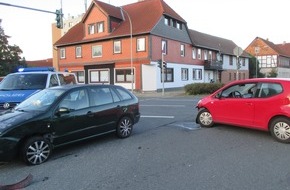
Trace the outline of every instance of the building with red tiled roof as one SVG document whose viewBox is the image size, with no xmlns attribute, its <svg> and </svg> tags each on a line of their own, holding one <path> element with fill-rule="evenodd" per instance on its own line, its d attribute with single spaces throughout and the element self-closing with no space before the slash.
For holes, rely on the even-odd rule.
<svg viewBox="0 0 290 190">
<path fill-rule="evenodd" d="M 259 64 L 260 72 L 264 73 L 267 76 L 273 71 L 277 73 L 277 77 L 290 78 L 290 43 L 276 44 L 266 39 L 260 38 L 261 37 L 256 37 L 249 45 L 246 49 L 245 51 L 246 51 L 253 56 L 257 58 Z"/>
<path fill-rule="evenodd" d="M 157 91 L 163 88 L 180 88 L 188 84 L 194 83 L 209 82 L 215 77 L 217 81 L 221 81 L 223 68 L 219 70 L 217 75 L 215 69 L 208 69 L 204 67 L 208 55 L 216 58 L 220 50 L 212 45 L 206 47 L 190 34 L 185 20 L 177 13 L 163 0 L 145 0 L 119 7 L 114 6 L 97 0 L 93 0 L 87 11 L 81 21 L 73 27 L 61 38 L 54 45 L 58 53 L 58 66 L 59 70 L 68 70 L 75 73 L 85 79 L 85 83 L 105 83 L 121 85 L 129 89 L 143 91 Z M 197 52 L 200 48 L 203 52 L 203 56 L 197 58 Z M 166 64 L 166 68 L 161 67 L 159 63 L 162 59 Z"/>
</svg>

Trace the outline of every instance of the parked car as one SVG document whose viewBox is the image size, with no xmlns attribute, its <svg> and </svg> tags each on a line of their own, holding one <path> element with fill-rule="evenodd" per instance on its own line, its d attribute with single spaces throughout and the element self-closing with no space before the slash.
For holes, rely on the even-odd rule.
<svg viewBox="0 0 290 190">
<path fill-rule="evenodd" d="M 249 128 L 261 130 L 270 132 L 273 137 L 280 142 L 286 143 L 290 143 L 290 79 L 268 78 L 259 78 L 255 79 L 250 79 L 235 81 L 223 87 L 212 94 L 200 100 L 197 105 L 198 110 L 199 110 L 195 121 L 203 127 L 211 127 L 217 123 Z"/>
<path fill-rule="evenodd" d="M 76 77 L 74 73 L 64 72 L 58 72 L 54 71 L 54 68 L 50 67 L 32 67 L 30 68 L 19 68 L 18 72 L 9 74 L 1 81 L 0 86 L 0 112 L 14 107 L 36 91 L 55 86 L 70 84 L 76 84 Z"/>
<path fill-rule="evenodd" d="M 138 122 L 140 117 L 139 108 L 139 102 L 137 97 L 123 87 L 111 85 L 66 85 L 45 89 L 32 95 L 13 109 L 0 114 L 0 157 L 1 161 L 7 161 L 19 154 L 28 165 L 36 165 L 45 162 L 51 154 L 53 149 L 57 147 L 78 141 L 113 132 L 116 132 L 117 136 L 121 138 L 126 138 L 131 135 L 134 124 Z"/>
</svg>

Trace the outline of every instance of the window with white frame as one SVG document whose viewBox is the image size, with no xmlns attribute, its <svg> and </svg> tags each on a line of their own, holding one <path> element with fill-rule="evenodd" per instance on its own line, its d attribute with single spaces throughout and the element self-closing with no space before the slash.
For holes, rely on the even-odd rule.
<svg viewBox="0 0 290 190">
<path fill-rule="evenodd" d="M 233 65 L 233 56 L 229 56 L 229 65 Z"/>
<path fill-rule="evenodd" d="M 242 66 L 245 66 L 245 58 L 241 58 Z"/>
<path fill-rule="evenodd" d="M 202 80 L 202 69 L 193 69 L 193 80 Z"/>
<path fill-rule="evenodd" d="M 180 53 L 183 58 L 185 55 L 185 45 L 183 44 L 181 44 L 180 49 Z"/>
<path fill-rule="evenodd" d="M 145 51 L 145 38 L 138 38 L 137 41 L 137 50 L 138 52 L 143 51 Z"/>
<path fill-rule="evenodd" d="M 188 69 L 186 68 L 182 68 L 181 71 L 181 80 L 183 81 L 187 81 L 188 79 Z"/>
<path fill-rule="evenodd" d="M 77 58 L 82 57 L 82 47 L 80 46 L 76 46 L 75 51 L 76 56 Z"/>
<path fill-rule="evenodd" d="M 95 32 L 95 24 L 89 24 L 88 27 L 88 34 L 94 34 Z"/>
<path fill-rule="evenodd" d="M 134 69 L 132 75 L 131 73 L 131 69 L 129 68 L 127 69 L 116 69 L 115 72 L 116 83 L 127 83 L 132 82 L 132 78 L 134 75 Z"/>
<path fill-rule="evenodd" d="M 200 59 L 201 59 L 202 55 L 201 57 L 201 49 L 198 49 L 197 52 L 197 58 Z"/>
<path fill-rule="evenodd" d="M 65 48 L 61 48 L 60 51 L 60 59 L 65 59 L 66 57 L 66 53 Z"/>
<path fill-rule="evenodd" d="M 97 32 L 100 33 L 104 32 L 104 22 L 98 22 L 97 25 Z"/>
<path fill-rule="evenodd" d="M 196 59 L 196 48 L 192 48 L 192 58 L 195 59 Z"/>
<path fill-rule="evenodd" d="M 114 40 L 114 54 L 118 54 L 121 53 L 121 41 L 120 40 L 116 40 L 115 42 Z"/>
<path fill-rule="evenodd" d="M 204 55 L 204 60 L 208 60 L 208 51 L 206 50 L 203 51 Z"/>
<path fill-rule="evenodd" d="M 212 60 L 212 51 L 208 51 L 208 59 L 211 60 Z"/>
<path fill-rule="evenodd" d="M 90 78 L 89 76 L 90 81 L 88 82 L 93 83 L 109 83 L 109 78 L 110 80 L 109 74 L 109 70 L 105 69 L 104 70 L 100 69 L 101 70 L 90 70 L 89 73 Z"/>
<path fill-rule="evenodd" d="M 163 54 L 167 54 L 167 41 L 166 40 L 162 40 L 162 48 L 161 46 L 162 49 L 161 50 Z"/>
<path fill-rule="evenodd" d="M 179 22 L 177 22 L 177 29 L 182 30 L 182 24 Z"/>
<path fill-rule="evenodd" d="M 102 45 L 95 45 L 93 46 L 92 47 L 92 57 L 94 58 L 98 57 L 102 57 Z"/>
</svg>

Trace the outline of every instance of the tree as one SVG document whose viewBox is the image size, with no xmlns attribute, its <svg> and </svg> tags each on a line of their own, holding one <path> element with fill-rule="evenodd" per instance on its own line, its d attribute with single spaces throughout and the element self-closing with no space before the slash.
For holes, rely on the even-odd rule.
<svg viewBox="0 0 290 190">
<path fill-rule="evenodd" d="M 25 59 L 20 57 L 20 56 L 22 53 L 22 51 L 19 46 L 15 45 L 9 45 L 9 41 L 8 40 L 10 37 L 6 35 L 5 34 L 4 30 L 1 25 L 2 20 L 0 18 L 0 76 L 4 76 L 12 72 L 16 72 L 14 71 L 19 67 L 26 67 L 26 63 Z"/>
<path fill-rule="evenodd" d="M 249 62 L 249 78 L 262 78 L 266 76 L 264 74 L 260 72 L 259 61 L 255 58 L 257 57 L 251 56 Z"/>
</svg>

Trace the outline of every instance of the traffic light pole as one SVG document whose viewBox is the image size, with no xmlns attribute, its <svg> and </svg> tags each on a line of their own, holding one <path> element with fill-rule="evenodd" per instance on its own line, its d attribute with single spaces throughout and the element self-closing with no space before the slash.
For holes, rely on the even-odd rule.
<svg viewBox="0 0 290 190">
<path fill-rule="evenodd" d="M 48 13 L 55 14 L 57 18 L 58 19 L 58 18 L 61 19 L 61 20 L 57 20 L 58 22 L 62 22 L 62 15 L 63 16 L 61 8 L 60 10 L 56 10 L 56 12 L 49 11 L 45 10 L 39 9 L 28 7 L 21 6 L 17 5 L 7 4 L 9 3 L 4 3 L 0 2 L 0 5 L 9 6 L 19 8 L 31 10 L 35 11 Z M 61 28 L 60 27 L 62 28 L 63 27 L 61 26 L 57 28 Z"/>
</svg>

